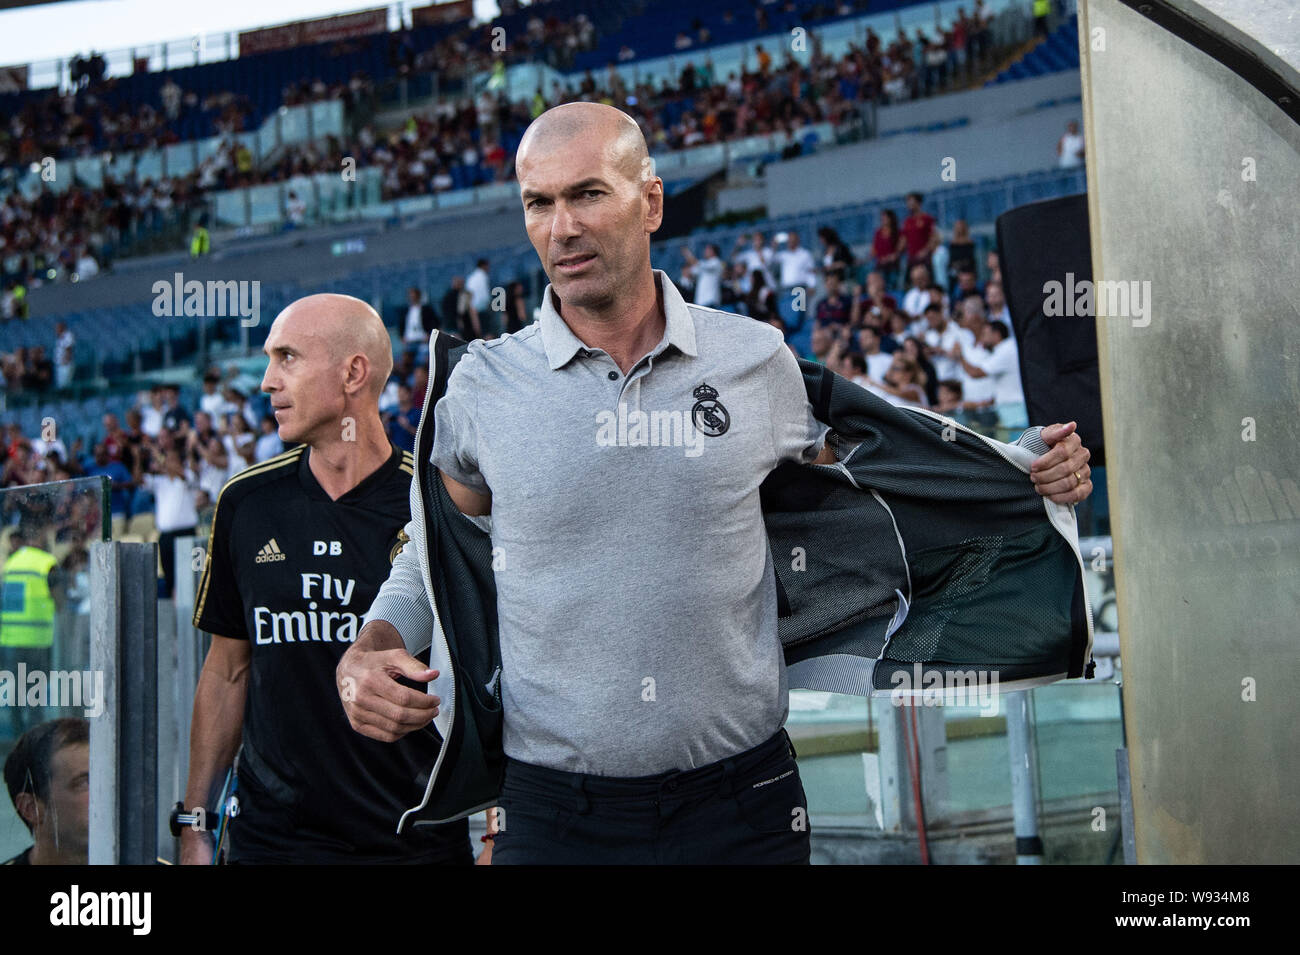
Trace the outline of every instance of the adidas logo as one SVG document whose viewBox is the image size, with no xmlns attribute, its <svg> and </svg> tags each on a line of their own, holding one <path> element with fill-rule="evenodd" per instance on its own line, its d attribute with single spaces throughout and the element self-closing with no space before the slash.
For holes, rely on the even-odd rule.
<svg viewBox="0 0 1300 955">
<path fill-rule="evenodd" d="M 261 549 L 255 558 L 255 563 L 259 564 L 273 562 L 284 561 L 287 557 L 280 549 L 275 539 L 271 538 Z"/>
</svg>

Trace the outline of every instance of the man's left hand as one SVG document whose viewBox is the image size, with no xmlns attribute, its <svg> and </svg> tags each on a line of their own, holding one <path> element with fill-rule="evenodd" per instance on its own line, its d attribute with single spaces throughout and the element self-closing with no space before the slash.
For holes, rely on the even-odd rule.
<svg viewBox="0 0 1300 955">
<path fill-rule="evenodd" d="M 1031 467 L 1030 476 L 1039 494 L 1056 503 L 1069 505 L 1081 502 L 1091 494 L 1093 487 L 1090 479 L 1089 450 L 1083 446 L 1076 432 L 1077 423 L 1072 421 L 1066 424 L 1054 424 L 1042 429 L 1041 438 L 1051 449 L 1034 461 Z"/>
</svg>

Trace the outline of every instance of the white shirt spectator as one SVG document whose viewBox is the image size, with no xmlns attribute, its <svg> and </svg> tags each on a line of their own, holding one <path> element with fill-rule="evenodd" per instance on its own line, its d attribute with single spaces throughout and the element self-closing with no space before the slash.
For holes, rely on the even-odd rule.
<svg viewBox="0 0 1300 955">
<path fill-rule="evenodd" d="M 409 305 L 402 342 L 409 345 L 418 345 L 427 342 L 429 337 L 425 332 L 423 326 L 422 314 L 423 304 Z"/>
<path fill-rule="evenodd" d="M 237 409 L 227 401 L 220 391 L 215 391 L 211 394 L 202 394 L 199 399 L 199 408 L 210 415 L 214 422 L 219 422 L 224 420 L 225 415 Z"/>
<path fill-rule="evenodd" d="M 904 293 L 901 309 L 909 315 L 920 316 L 925 308 L 930 302 L 930 294 L 928 289 L 911 287 Z"/>
<path fill-rule="evenodd" d="M 187 470 L 184 477 L 173 477 L 162 474 L 147 474 L 143 476 L 143 485 L 153 493 L 155 502 L 155 524 L 159 532 L 173 531 L 195 527 L 198 522 L 192 472 Z"/>
<path fill-rule="evenodd" d="M 260 463 L 280 453 L 284 450 L 283 442 L 274 430 L 270 433 L 261 435 L 257 440 L 255 454 L 256 461 Z"/>
<path fill-rule="evenodd" d="M 973 334 L 952 321 L 948 321 L 942 331 L 927 328 L 923 340 L 926 345 L 938 347 L 944 354 L 932 356 L 930 359 L 940 380 L 951 379 L 962 380 L 961 364 L 948 356 L 954 344 L 960 344 L 964 355 L 972 353 L 976 350 L 976 343 Z"/>
<path fill-rule="evenodd" d="M 55 383 L 57 388 L 66 388 L 71 384 L 75 361 L 75 335 L 67 328 L 57 337 L 55 348 Z"/>
<path fill-rule="evenodd" d="M 304 221 L 306 213 L 306 204 L 302 198 L 295 193 L 287 200 L 286 207 L 287 217 L 290 223 L 296 226 L 301 225 Z"/>
<path fill-rule="evenodd" d="M 996 404 L 1001 405 L 1023 403 L 1025 400 L 1022 387 L 1016 343 L 1009 339 L 1003 339 L 991 352 L 979 351 L 978 355 L 967 358 L 970 362 L 985 371 L 994 384 Z"/>
<path fill-rule="evenodd" d="M 875 354 L 864 355 L 867 368 L 868 377 L 879 381 L 883 380 L 893 363 L 893 355 L 880 352 Z"/>
<path fill-rule="evenodd" d="M 1060 146 L 1059 167 L 1064 168 L 1075 167 L 1082 164 L 1083 160 L 1081 154 L 1085 145 L 1085 140 L 1081 133 L 1072 134 L 1067 131 L 1060 140 Z"/>
<path fill-rule="evenodd" d="M 699 259 L 695 266 L 695 289 L 694 304 L 717 309 L 721 304 L 721 277 L 724 265 L 721 257 L 713 256 Z"/>
<path fill-rule="evenodd" d="M 245 448 L 254 442 L 254 435 L 250 433 L 244 433 L 237 436 L 229 434 L 223 435 L 222 440 L 227 454 L 228 464 L 224 480 L 228 480 L 251 465 L 239 452 L 239 448 Z M 217 499 L 212 497 L 213 502 Z"/>
<path fill-rule="evenodd" d="M 64 443 L 56 437 L 53 441 L 48 442 L 39 437 L 32 440 L 31 445 L 33 453 L 43 461 L 47 454 L 52 451 L 56 453 L 61 462 L 67 462 L 67 452 Z"/>
<path fill-rule="evenodd" d="M 767 287 L 775 289 L 776 285 L 771 269 L 773 258 L 773 250 L 765 246 L 761 251 L 755 250 L 752 246 L 737 253 L 734 259 L 744 265 L 745 275 L 742 288 L 747 295 L 752 289 L 752 273 L 756 270 L 763 273 Z"/>
<path fill-rule="evenodd" d="M 489 283 L 489 277 L 485 268 L 477 267 L 470 274 L 465 283 L 465 288 L 469 291 L 474 309 L 481 315 L 488 310 L 491 293 Z"/>
<path fill-rule="evenodd" d="M 141 431 L 150 438 L 157 438 L 162 430 L 164 413 L 162 409 L 155 408 L 151 403 L 145 402 L 141 407 Z"/>
<path fill-rule="evenodd" d="M 983 402 L 995 400 L 995 383 L 991 376 L 973 377 L 961 366 L 960 380 L 962 385 L 962 395 L 963 401 L 972 402 Z M 978 366 L 981 358 L 990 354 L 981 347 L 976 347 L 972 352 L 967 352 L 963 343 L 963 357 L 972 364 Z"/>
<path fill-rule="evenodd" d="M 817 285 L 814 257 L 807 248 L 801 246 L 795 249 L 786 249 L 775 251 L 774 258 L 780 269 L 780 284 L 782 288 L 802 286 L 811 290 Z"/>
</svg>

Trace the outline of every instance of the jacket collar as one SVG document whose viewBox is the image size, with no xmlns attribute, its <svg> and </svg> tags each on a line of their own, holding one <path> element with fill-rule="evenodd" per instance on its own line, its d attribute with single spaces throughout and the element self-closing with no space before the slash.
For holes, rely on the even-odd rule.
<svg viewBox="0 0 1300 955">
<path fill-rule="evenodd" d="M 656 352 L 670 344 L 692 358 L 697 355 L 694 319 L 682 295 L 662 270 L 654 269 L 653 273 L 661 289 L 666 320 L 665 336 Z M 549 283 L 545 289 L 539 320 L 541 338 L 550 369 L 556 370 L 564 366 L 581 350 L 587 347 L 572 331 L 555 307 L 552 295 L 552 287 Z"/>
</svg>

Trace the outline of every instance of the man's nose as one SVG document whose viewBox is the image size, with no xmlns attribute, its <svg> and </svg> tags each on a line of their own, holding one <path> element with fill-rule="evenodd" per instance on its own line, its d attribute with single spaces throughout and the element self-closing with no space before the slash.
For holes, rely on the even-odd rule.
<svg viewBox="0 0 1300 955">
<path fill-rule="evenodd" d="M 552 238 L 561 241 L 575 237 L 581 234 L 582 228 L 575 211 L 567 202 L 559 201 L 556 205 L 555 213 L 552 222 Z"/>
</svg>

